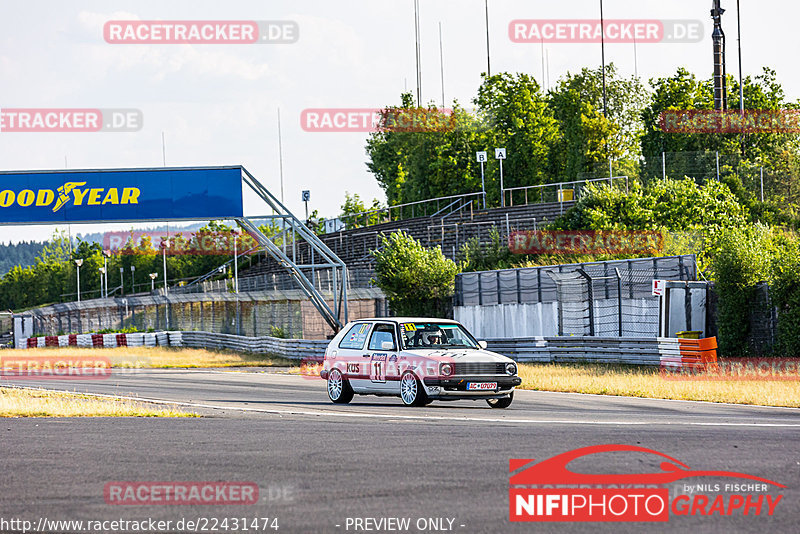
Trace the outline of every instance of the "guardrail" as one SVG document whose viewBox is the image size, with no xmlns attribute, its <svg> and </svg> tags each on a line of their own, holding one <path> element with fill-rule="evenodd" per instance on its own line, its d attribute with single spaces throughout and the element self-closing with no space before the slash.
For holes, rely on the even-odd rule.
<svg viewBox="0 0 800 534">
<path fill-rule="evenodd" d="M 704 367 L 710 364 L 716 364 L 716 338 L 708 338 L 701 340 L 689 340 L 672 338 L 575 337 L 540 337 L 516 339 L 497 339 L 487 340 L 489 350 L 505 355 L 519 362 L 596 363 L 662 366 L 669 367 Z M 18 348 L 57 347 L 69 346 L 103 348 L 130 346 L 162 346 L 228 350 L 261 354 L 268 354 L 294 360 L 321 359 L 329 342 L 324 340 L 281 339 L 268 336 L 251 337 L 195 331 L 189 332 L 171 331 L 167 332 L 124 334 L 88 334 L 53 336 L 21 339 Z"/>
<path fill-rule="evenodd" d="M 222 349 L 261 354 L 269 354 L 293 360 L 314 359 L 322 359 L 326 348 L 329 342 L 324 340 L 281 339 L 268 336 L 258 337 L 251 337 L 205 332 L 168 332 L 168 346 L 177 347 L 204 348 Z"/>
<path fill-rule="evenodd" d="M 369 210 L 348 215 L 342 218 L 342 222 L 354 227 L 367 227 L 388 222 L 404 220 L 408 218 L 425 217 L 435 217 L 453 205 L 465 199 L 471 199 L 465 205 L 475 204 L 478 210 L 480 201 L 484 199 L 486 192 L 475 192 L 463 194 L 445 196 L 400 204 Z M 451 201 L 447 206 L 442 207 L 442 202 Z M 428 210 L 434 212 L 429 215 Z"/>
<path fill-rule="evenodd" d="M 516 192 L 524 194 L 524 200 L 521 205 L 529 204 L 529 191 L 535 200 L 531 203 L 554 202 L 566 202 L 578 199 L 581 185 L 596 182 L 608 182 L 613 185 L 615 180 L 624 180 L 626 192 L 628 189 L 629 185 L 627 176 L 615 176 L 611 177 L 552 183 L 508 188 L 502 190 L 504 205 L 510 207 L 514 206 L 514 193 Z M 573 198 L 564 198 L 563 191 L 573 191 Z M 553 192 L 553 198 L 546 198 L 548 190 Z M 520 201 L 516 204 L 520 205 Z"/>
<path fill-rule="evenodd" d="M 181 347 L 224 350 L 272 355 L 294 360 L 322 359 L 328 340 L 281 339 L 267 336 L 259 337 L 252 337 L 196 331 L 190 332 L 170 331 L 166 332 L 122 334 L 79 334 L 25 338 L 21 339 L 17 348 L 73 347 L 92 348 L 112 348 L 129 346 L 164 347 Z"/>
<path fill-rule="evenodd" d="M 489 349 L 512 358 L 520 362 L 595 363 L 664 366 L 668 367 L 701 366 L 716 362 L 716 338 L 695 341 L 673 338 L 570 337 L 562 337 L 540 337 L 516 339 L 497 339 L 487 340 Z"/>
</svg>

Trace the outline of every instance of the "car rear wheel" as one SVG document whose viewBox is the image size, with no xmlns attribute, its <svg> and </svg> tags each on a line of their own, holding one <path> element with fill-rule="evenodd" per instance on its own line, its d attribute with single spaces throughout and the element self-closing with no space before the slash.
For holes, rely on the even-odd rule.
<svg viewBox="0 0 800 534">
<path fill-rule="evenodd" d="M 334 403 L 341 404 L 345 404 L 350 402 L 354 396 L 354 392 L 351 386 L 338 369 L 332 369 L 329 373 L 327 381 L 327 389 L 330 400 Z"/>
<path fill-rule="evenodd" d="M 428 395 L 423 389 L 422 385 L 415 375 L 411 372 L 407 372 L 401 377 L 400 384 L 400 395 L 403 402 L 406 406 L 415 406 L 413 407 L 424 406 L 428 401 Z"/>
<path fill-rule="evenodd" d="M 499 409 L 503 409 L 509 407 L 513 400 L 513 392 L 506 397 L 498 399 L 487 399 L 487 402 L 491 408 Z"/>
</svg>

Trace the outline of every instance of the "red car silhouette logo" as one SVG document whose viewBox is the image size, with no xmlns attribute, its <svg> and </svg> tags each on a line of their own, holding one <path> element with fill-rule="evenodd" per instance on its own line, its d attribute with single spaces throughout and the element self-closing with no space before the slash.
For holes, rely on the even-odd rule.
<svg viewBox="0 0 800 534">
<path fill-rule="evenodd" d="M 787 487 L 771 480 L 739 472 L 694 470 L 680 461 L 660 452 L 642 447 L 617 444 L 607 444 L 580 448 L 563 453 L 549 459 L 541 461 L 510 477 L 510 485 L 559 485 L 592 484 L 600 485 L 611 484 L 665 484 L 686 478 L 710 476 L 740 478 L 767 483 L 782 488 Z M 662 472 L 634 474 L 591 474 L 577 473 L 569 470 L 566 465 L 580 457 L 603 452 L 641 452 L 655 455 L 666 459 L 660 465 Z M 509 472 L 513 472 L 523 466 L 535 461 L 531 459 L 511 459 Z"/>
</svg>

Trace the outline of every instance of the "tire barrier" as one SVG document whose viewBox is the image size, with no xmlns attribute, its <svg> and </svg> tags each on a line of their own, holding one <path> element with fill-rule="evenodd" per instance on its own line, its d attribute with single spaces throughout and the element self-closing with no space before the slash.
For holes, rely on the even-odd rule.
<svg viewBox="0 0 800 534">
<path fill-rule="evenodd" d="M 97 348 L 132 347 L 157 347 L 157 333 L 132 333 L 130 334 L 75 334 L 55 336 L 48 336 L 35 338 L 23 338 L 20 342 L 19 348 L 62 347 Z"/>
</svg>

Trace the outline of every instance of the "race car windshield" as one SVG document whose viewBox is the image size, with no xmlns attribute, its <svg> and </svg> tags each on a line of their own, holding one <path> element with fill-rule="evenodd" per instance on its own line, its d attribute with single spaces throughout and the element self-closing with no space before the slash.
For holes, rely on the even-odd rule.
<svg viewBox="0 0 800 534">
<path fill-rule="evenodd" d="M 464 348 L 479 349 L 478 345 L 474 338 L 460 325 L 449 323 L 402 323 L 401 329 L 404 345 L 407 349 L 422 348 Z"/>
</svg>

